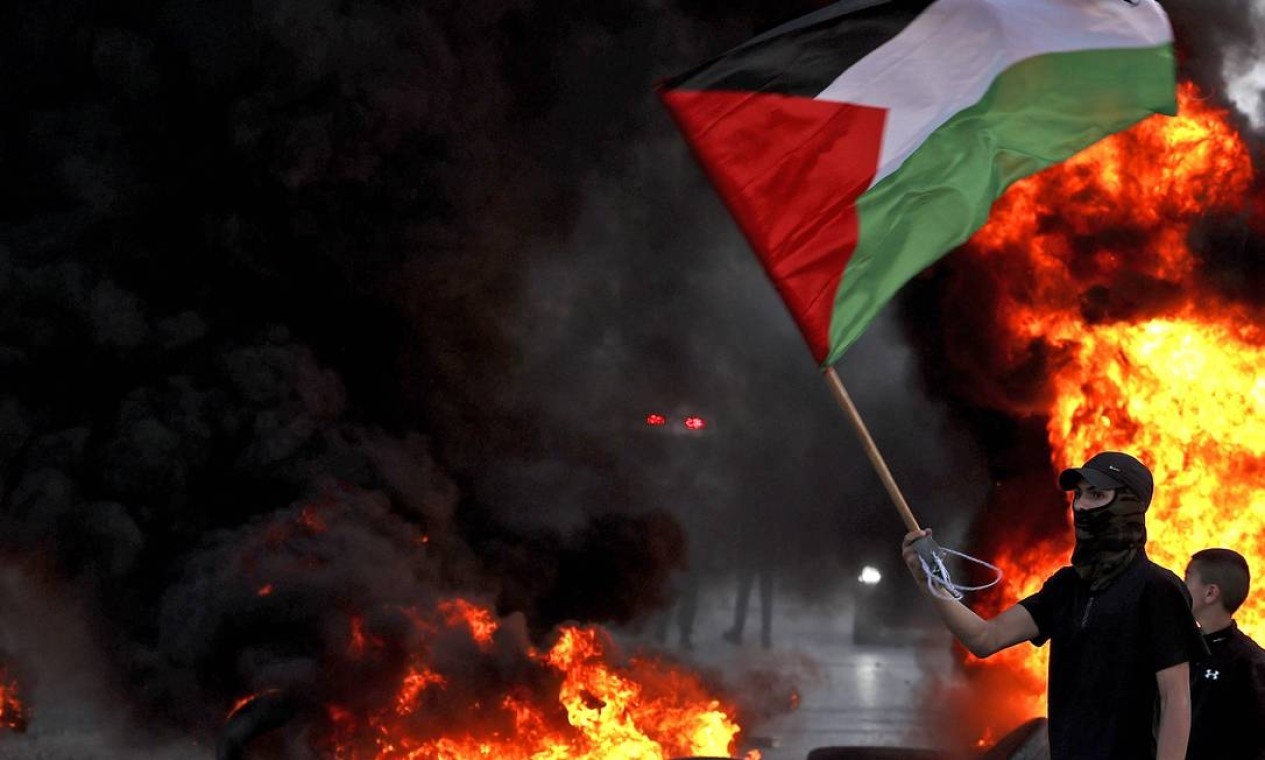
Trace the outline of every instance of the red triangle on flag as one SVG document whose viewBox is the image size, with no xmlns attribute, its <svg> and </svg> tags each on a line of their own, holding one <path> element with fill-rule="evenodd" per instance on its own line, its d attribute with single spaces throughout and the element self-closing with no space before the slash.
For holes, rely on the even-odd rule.
<svg viewBox="0 0 1265 760">
<path fill-rule="evenodd" d="M 770 93 L 694 90 L 663 90 L 660 95 L 760 259 L 792 313 L 819 364 L 828 354 L 828 334 L 836 289 L 858 240 L 857 199 L 868 187 L 876 171 L 887 110 L 881 108 Z"/>
</svg>

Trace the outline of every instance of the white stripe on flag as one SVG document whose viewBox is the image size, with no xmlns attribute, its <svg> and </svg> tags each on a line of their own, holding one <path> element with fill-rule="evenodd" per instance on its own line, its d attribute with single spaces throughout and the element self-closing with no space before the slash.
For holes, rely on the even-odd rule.
<svg viewBox="0 0 1265 760">
<path fill-rule="evenodd" d="M 1156 0 L 1139 0 L 1137 6 L 1123 0 L 941 0 L 933 4 L 898 35 L 849 68 L 818 95 L 818 99 L 879 107 L 889 110 L 877 172 L 871 186 L 896 170 L 925 139 L 955 114 L 977 102 L 1001 73 L 1022 60 L 1048 53 L 1150 47 L 1173 41 L 1168 19 Z"/>
</svg>

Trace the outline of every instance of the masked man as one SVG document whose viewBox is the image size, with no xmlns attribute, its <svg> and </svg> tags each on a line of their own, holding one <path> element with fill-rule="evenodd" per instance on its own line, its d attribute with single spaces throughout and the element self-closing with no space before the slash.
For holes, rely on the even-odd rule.
<svg viewBox="0 0 1265 760">
<path fill-rule="evenodd" d="M 1065 470 L 1057 480 L 1061 489 L 1071 492 L 1076 541 L 1070 564 L 1049 577 L 1039 591 L 986 621 L 960 602 L 932 594 L 912 542 L 931 531 L 914 531 L 905 536 L 902 556 L 949 630 L 975 656 L 983 658 L 1024 641 L 1051 646 L 1048 693 L 1051 760 L 1184 760 L 1190 729 L 1189 663 L 1207 652 L 1190 610 L 1190 596 L 1181 578 L 1147 559 L 1145 517 L 1153 492 L 1153 475 L 1138 459 L 1120 452 L 1101 452 L 1081 467 Z"/>
</svg>

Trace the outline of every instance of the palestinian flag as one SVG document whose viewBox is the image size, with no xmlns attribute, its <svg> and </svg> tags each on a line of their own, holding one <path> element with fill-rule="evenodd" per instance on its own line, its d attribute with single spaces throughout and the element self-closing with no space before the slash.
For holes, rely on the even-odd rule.
<svg viewBox="0 0 1265 760">
<path fill-rule="evenodd" d="M 845 0 L 760 36 L 706 64 L 660 85 L 661 97 L 771 277 L 820 363 L 833 364 L 905 281 L 964 241 L 985 222 L 993 201 L 1014 181 L 1059 161 L 1153 113 L 1176 113 L 1172 32 L 1156 0 Z"/>
</svg>

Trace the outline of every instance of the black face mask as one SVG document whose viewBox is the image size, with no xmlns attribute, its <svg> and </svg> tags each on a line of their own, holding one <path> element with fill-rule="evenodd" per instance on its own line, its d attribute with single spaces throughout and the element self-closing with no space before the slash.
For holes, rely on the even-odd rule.
<svg viewBox="0 0 1265 760">
<path fill-rule="evenodd" d="M 1073 515 L 1077 543 L 1072 556 L 1072 564 L 1080 576 L 1089 582 L 1092 591 L 1098 591 L 1110 584 L 1132 561 L 1143 548 L 1146 541 L 1145 518 L 1146 505 L 1128 489 L 1118 489 L 1112 502 L 1102 507 L 1091 510 L 1075 511 Z"/>
</svg>

